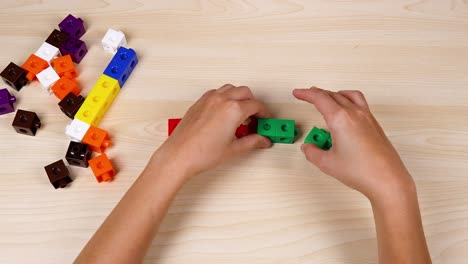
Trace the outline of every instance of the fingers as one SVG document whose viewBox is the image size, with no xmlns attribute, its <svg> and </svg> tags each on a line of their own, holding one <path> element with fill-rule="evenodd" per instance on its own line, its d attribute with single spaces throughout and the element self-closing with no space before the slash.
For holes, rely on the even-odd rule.
<svg viewBox="0 0 468 264">
<path fill-rule="evenodd" d="M 340 94 L 348 98 L 350 101 L 359 106 L 368 109 L 368 104 L 362 92 L 355 90 L 342 90 L 344 91 L 339 91 L 338 94 Z"/>
<path fill-rule="evenodd" d="M 224 92 L 229 89 L 237 87 L 231 84 L 226 84 L 217 89 L 218 92 Z"/>
<path fill-rule="evenodd" d="M 260 149 L 269 148 L 272 144 L 269 139 L 257 134 L 251 134 L 246 136 L 239 139 L 233 141 L 232 150 L 232 155 L 240 155 L 256 149 Z"/>
<path fill-rule="evenodd" d="M 320 113 L 324 116 L 325 120 L 328 120 L 332 115 L 340 110 L 340 105 L 331 97 L 329 93 L 321 89 L 320 89 L 314 87 L 309 89 L 294 89 L 293 94 L 297 99 L 308 102 L 314 105 Z"/>
<path fill-rule="evenodd" d="M 343 107 L 348 108 L 352 107 L 353 105 L 353 103 L 346 97 L 345 96 L 338 93 L 333 92 L 329 92 L 330 96 L 339 104 Z"/>
<path fill-rule="evenodd" d="M 306 143 L 301 146 L 301 149 L 305 156 L 308 161 L 315 165 L 320 169 L 323 169 L 325 165 L 325 161 L 328 156 L 330 153 L 329 151 L 325 151 L 312 144 Z"/>
<path fill-rule="evenodd" d="M 249 87 L 245 86 L 241 86 L 237 87 L 231 84 L 226 84 L 216 90 L 219 93 L 221 93 L 228 97 L 227 98 L 235 100 L 244 100 L 253 99 L 254 97 Z"/>
<path fill-rule="evenodd" d="M 245 100 L 254 99 L 253 93 L 251 91 L 249 87 L 245 86 L 238 86 L 240 87 L 235 87 L 228 89 L 225 90 L 224 93 L 229 99 L 238 100 Z"/>
<path fill-rule="evenodd" d="M 271 116 L 271 115 L 267 109 L 263 104 L 256 100 L 245 100 L 243 101 L 238 101 L 238 103 L 242 112 L 242 121 L 246 120 L 249 117 L 254 115 L 261 118 L 267 118 Z"/>
</svg>

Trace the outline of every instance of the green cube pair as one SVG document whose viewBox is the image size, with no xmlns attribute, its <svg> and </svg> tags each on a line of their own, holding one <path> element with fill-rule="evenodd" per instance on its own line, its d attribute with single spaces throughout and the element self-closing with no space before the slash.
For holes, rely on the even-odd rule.
<svg viewBox="0 0 468 264">
<path fill-rule="evenodd" d="M 271 143 L 276 143 L 293 144 L 295 136 L 297 135 L 297 131 L 295 127 L 295 121 L 293 120 L 280 119 L 266 118 L 258 118 L 257 133 L 270 139 Z"/>
<path fill-rule="evenodd" d="M 304 141 L 304 143 L 311 143 L 324 150 L 329 150 L 332 146 L 332 139 L 330 134 L 327 130 L 316 127 L 313 127 L 313 128 L 306 137 Z"/>
</svg>

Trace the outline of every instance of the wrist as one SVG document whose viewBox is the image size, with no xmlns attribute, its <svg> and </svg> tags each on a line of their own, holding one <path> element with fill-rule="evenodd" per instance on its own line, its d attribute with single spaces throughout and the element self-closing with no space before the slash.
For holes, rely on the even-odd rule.
<svg viewBox="0 0 468 264">
<path fill-rule="evenodd" d="M 409 174 L 400 177 L 396 180 L 392 182 L 385 182 L 384 186 L 368 197 L 370 201 L 372 206 L 380 208 L 385 207 L 392 207 L 403 206 L 407 204 L 412 203 L 417 199 L 417 193 L 415 184 L 413 180 Z"/>
<path fill-rule="evenodd" d="M 169 153 L 163 149 L 159 149 L 154 152 L 149 161 L 146 170 L 151 171 L 157 172 L 156 177 L 164 177 L 172 182 L 177 185 L 183 185 L 192 175 L 188 169 L 182 162 L 177 159 L 177 153 Z"/>
</svg>

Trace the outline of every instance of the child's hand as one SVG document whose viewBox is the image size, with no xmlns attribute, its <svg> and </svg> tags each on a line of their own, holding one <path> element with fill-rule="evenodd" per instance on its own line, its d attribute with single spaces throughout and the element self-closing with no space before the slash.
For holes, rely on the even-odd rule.
<svg viewBox="0 0 468 264">
<path fill-rule="evenodd" d="M 234 136 L 237 127 L 251 116 L 268 117 L 269 113 L 262 103 L 256 100 L 249 88 L 244 86 L 237 87 L 227 84 L 218 89 L 208 91 L 193 105 L 189 109 L 173 133 L 157 152 L 155 156 L 164 159 L 164 163 L 169 162 L 176 165 L 178 170 L 183 170 L 186 178 L 214 167 L 225 160 L 259 148 L 267 148 L 271 146 L 271 142 L 266 138 L 256 134 L 249 135 L 239 139 Z"/>
<path fill-rule="evenodd" d="M 308 160 L 324 172 L 334 177 L 343 183 L 359 191 L 368 197 L 371 201 L 395 192 L 413 186 L 413 182 L 403 163 L 382 129 L 371 113 L 365 98 L 360 91 L 347 91 L 333 92 L 315 88 L 308 89 L 297 89 L 293 91 L 294 96 L 299 99 L 313 104 L 323 116 L 332 136 L 333 147 L 328 151 L 324 151 L 311 144 L 304 144 L 301 148 Z"/>
</svg>

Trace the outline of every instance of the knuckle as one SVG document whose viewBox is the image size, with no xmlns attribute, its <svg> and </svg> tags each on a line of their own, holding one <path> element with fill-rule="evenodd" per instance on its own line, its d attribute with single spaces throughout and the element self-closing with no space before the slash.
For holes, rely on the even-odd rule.
<svg viewBox="0 0 468 264">
<path fill-rule="evenodd" d="M 335 119 L 338 122 L 342 122 L 347 121 L 351 119 L 350 113 L 345 109 L 343 108 L 341 108 L 336 112 L 334 120 Z"/>
<path fill-rule="evenodd" d="M 343 108 L 341 108 L 333 114 L 330 119 L 330 127 L 335 129 L 339 129 L 339 127 L 348 126 L 352 120 L 351 114 L 345 109 Z"/>
<path fill-rule="evenodd" d="M 249 87 L 246 86 L 242 86 L 237 88 L 244 93 L 251 95 L 252 95 L 252 93 Z"/>
<path fill-rule="evenodd" d="M 238 113 L 242 111 L 240 103 L 237 101 L 235 101 L 231 100 L 226 103 L 226 106 L 229 111 L 234 113 Z"/>
<path fill-rule="evenodd" d="M 232 88 L 236 86 L 232 85 L 234 84 L 229 83 L 225 84 L 218 89 L 225 88 Z"/>
<path fill-rule="evenodd" d="M 370 112 L 364 109 L 360 108 L 359 107 L 356 111 L 356 115 L 360 118 L 362 119 L 366 119 L 370 117 L 369 116 Z"/>
<path fill-rule="evenodd" d="M 223 96 L 221 95 L 223 94 L 217 93 L 212 93 L 209 99 L 211 103 L 215 105 L 223 102 L 224 100 Z"/>
<path fill-rule="evenodd" d="M 207 91 L 203 94 L 202 98 L 203 97 L 205 97 L 205 98 L 210 96 L 215 93 L 216 90 L 215 89 L 211 89 Z"/>
</svg>

